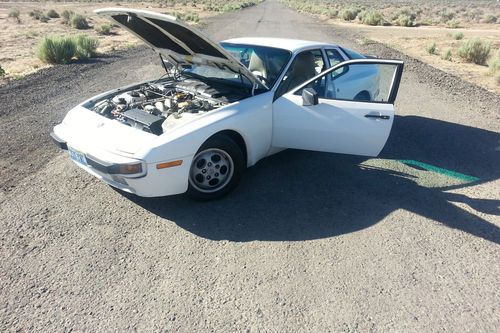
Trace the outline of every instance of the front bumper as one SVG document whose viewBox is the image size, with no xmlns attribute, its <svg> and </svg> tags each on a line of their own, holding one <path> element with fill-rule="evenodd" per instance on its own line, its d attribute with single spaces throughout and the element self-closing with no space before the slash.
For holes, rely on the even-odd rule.
<svg viewBox="0 0 500 333">
<path fill-rule="evenodd" d="M 85 165 L 72 160 L 77 166 L 110 185 L 123 191 L 145 197 L 157 197 L 178 194 L 186 192 L 188 187 L 188 177 L 189 169 L 193 156 L 186 156 L 182 158 L 183 162 L 181 165 L 166 169 L 156 169 L 157 163 L 144 164 L 145 173 L 139 177 L 131 178 L 126 175 L 116 174 L 115 170 L 117 165 L 127 163 L 137 163 L 139 160 L 116 155 L 106 152 L 101 152 L 97 149 L 90 151 L 89 147 L 80 146 L 75 142 L 68 142 L 53 132 L 50 135 L 55 144 L 60 148 L 64 150 L 68 150 L 68 146 L 84 154 L 87 164 Z"/>
<path fill-rule="evenodd" d="M 60 148 L 64 150 L 66 150 L 68 149 L 67 142 L 60 138 L 53 132 L 50 133 L 51 138 L 56 145 Z"/>
</svg>

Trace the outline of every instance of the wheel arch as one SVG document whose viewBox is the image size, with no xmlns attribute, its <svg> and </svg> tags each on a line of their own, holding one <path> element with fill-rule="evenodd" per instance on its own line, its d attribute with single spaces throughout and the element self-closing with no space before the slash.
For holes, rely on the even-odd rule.
<svg viewBox="0 0 500 333">
<path fill-rule="evenodd" d="M 221 130 L 215 133 L 205 140 L 202 144 L 202 145 L 207 141 L 214 137 L 221 135 L 224 135 L 228 137 L 234 141 L 238 146 L 241 150 L 245 159 L 245 166 L 248 162 L 248 150 L 246 142 L 243 137 L 240 133 L 234 130 L 228 129 L 224 130 Z"/>
</svg>

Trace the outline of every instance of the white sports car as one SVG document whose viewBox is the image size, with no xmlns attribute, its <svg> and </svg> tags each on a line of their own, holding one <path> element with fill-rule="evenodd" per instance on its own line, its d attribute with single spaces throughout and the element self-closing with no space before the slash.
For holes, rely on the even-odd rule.
<svg viewBox="0 0 500 333">
<path fill-rule="evenodd" d="M 242 38 L 227 40 L 217 44 L 195 29 L 170 16 L 147 11 L 122 8 L 109 8 L 96 11 L 141 39 L 158 53 L 165 72 L 159 79 L 113 90 L 91 98 L 72 109 L 50 134 L 58 146 L 69 151 L 69 156 L 80 167 L 109 184 L 124 191 L 147 197 L 171 195 L 185 192 L 197 199 L 215 199 L 227 193 L 236 186 L 244 170 L 265 157 L 287 148 L 372 156 L 379 155 L 389 135 L 394 117 L 394 104 L 404 64 L 397 60 L 370 59 L 338 45 L 289 39 L 259 38 Z"/>
</svg>

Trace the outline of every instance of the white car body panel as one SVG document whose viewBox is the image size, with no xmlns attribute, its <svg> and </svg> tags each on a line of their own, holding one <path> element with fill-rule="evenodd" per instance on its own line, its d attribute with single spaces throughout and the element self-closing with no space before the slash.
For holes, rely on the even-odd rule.
<svg viewBox="0 0 500 333">
<path fill-rule="evenodd" d="M 319 105 L 303 106 L 301 96 L 293 93 L 315 79 L 312 79 L 275 100 L 276 88 L 296 55 L 305 50 L 337 47 L 336 45 L 315 42 L 270 38 L 239 38 L 224 41 L 228 43 L 268 46 L 290 50 L 292 56 L 277 81 L 269 90 L 210 111 L 193 114 L 183 114 L 181 118 L 167 118 L 166 131 L 158 135 L 127 126 L 115 119 L 107 118 L 85 107 L 89 103 L 111 95 L 131 89 L 139 84 L 113 90 L 94 97 L 73 108 L 66 116 L 61 124 L 54 127 L 54 134 L 58 141 L 83 154 L 90 160 L 96 160 L 103 165 L 127 164 L 140 163 L 143 167 L 143 174 L 135 176 L 108 173 L 92 166 L 74 162 L 80 167 L 98 178 L 119 189 L 145 197 L 162 196 L 183 193 L 188 189 L 189 170 L 194 156 L 206 140 L 219 132 L 228 131 L 238 134 L 244 141 L 247 167 L 252 166 L 264 157 L 288 148 L 293 148 L 361 155 L 376 155 L 383 147 L 390 132 L 394 116 L 393 103 L 373 103 L 346 101 L 331 99 L 320 99 Z M 116 12 L 131 12 L 139 15 L 167 20 L 194 31 L 191 27 L 178 22 L 174 18 L 157 13 L 119 8 L 100 10 L 100 13 L 109 16 Z M 359 88 L 375 90 L 372 78 L 357 83 L 350 81 L 342 85 L 343 93 L 354 94 Z M 230 62 L 232 67 L 243 65 L 222 50 L 227 59 L 213 59 L 198 54 L 191 57 L 184 57 L 182 61 L 191 61 L 196 57 L 220 63 Z M 181 160 L 181 164 L 173 167 L 157 168 L 158 164 Z M 374 113 L 389 116 L 387 120 L 366 118 L 366 114 Z M 162 50 L 166 55 L 181 58 L 167 50 Z M 214 44 L 200 33 L 195 31 L 197 35 Z M 317 76 L 320 76 L 336 68 L 332 67 Z"/>
<path fill-rule="evenodd" d="M 393 105 L 389 104 L 356 103 L 338 100 L 326 100 L 320 99 L 320 103 L 314 107 L 302 106 L 302 96 L 287 93 L 275 101 L 273 116 L 273 146 L 309 150 L 369 156 L 375 156 L 379 154 L 386 142 L 392 126 L 394 111 Z M 376 112 L 389 116 L 389 120 L 373 119 L 367 119 L 365 114 Z"/>
</svg>

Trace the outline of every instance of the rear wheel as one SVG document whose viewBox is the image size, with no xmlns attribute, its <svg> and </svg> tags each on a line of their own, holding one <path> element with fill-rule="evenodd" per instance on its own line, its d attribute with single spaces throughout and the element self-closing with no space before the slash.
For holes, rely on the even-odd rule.
<svg viewBox="0 0 500 333">
<path fill-rule="evenodd" d="M 189 174 L 189 180 L 188 195 L 193 198 L 199 200 L 211 200 L 219 198 L 225 195 L 235 188 L 241 178 L 245 165 L 245 160 L 242 152 L 238 145 L 228 137 L 224 135 L 220 135 L 212 138 L 205 142 L 196 154 L 192 162 Z"/>
</svg>

